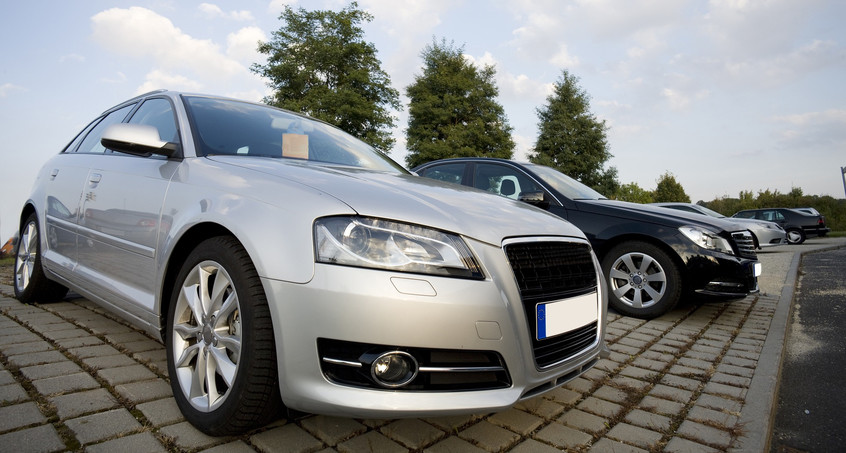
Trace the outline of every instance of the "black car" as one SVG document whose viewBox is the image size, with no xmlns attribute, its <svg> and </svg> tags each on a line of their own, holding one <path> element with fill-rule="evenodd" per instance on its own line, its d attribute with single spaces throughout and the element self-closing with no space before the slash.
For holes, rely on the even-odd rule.
<svg viewBox="0 0 846 453">
<path fill-rule="evenodd" d="M 586 186 L 549 167 L 500 159 L 482 158 L 458 158 L 430 162 L 413 169 L 419 176 L 462 184 L 495 193 L 508 198 L 533 204 L 570 221 L 585 233 L 601 263 L 602 270 L 609 283 L 609 304 L 620 313 L 641 318 L 653 318 L 669 311 L 677 304 L 682 294 L 696 293 L 715 296 L 742 297 L 758 291 L 757 279 L 761 271 L 750 231 L 730 221 L 656 207 L 610 200 Z M 566 259 L 566 257 L 549 257 L 549 259 Z"/>
<path fill-rule="evenodd" d="M 758 209 L 743 210 L 736 213 L 731 217 L 746 219 L 753 219 L 764 220 L 774 222 L 782 226 L 786 232 L 787 236 L 787 240 L 789 244 L 802 244 L 808 236 L 825 236 L 831 229 L 826 227 L 824 215 L 816 214 L 809 214 L 796 209 L 780 208 L 764 208 Z"/>
</svg>

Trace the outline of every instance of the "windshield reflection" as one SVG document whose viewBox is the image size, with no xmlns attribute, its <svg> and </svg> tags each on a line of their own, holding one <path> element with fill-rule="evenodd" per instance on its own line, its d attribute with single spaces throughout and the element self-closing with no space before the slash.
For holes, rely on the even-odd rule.
<svg viewBox="0 0 846 453">
<path fill-rule="evenodd" d="M 567 198 L 573 200 L 603 200 L 607 198 L 598 192 L 579 182 L 550 167 L 533 164 L 524 164 L 539 176 L 547 183 Z"/>
</svg>

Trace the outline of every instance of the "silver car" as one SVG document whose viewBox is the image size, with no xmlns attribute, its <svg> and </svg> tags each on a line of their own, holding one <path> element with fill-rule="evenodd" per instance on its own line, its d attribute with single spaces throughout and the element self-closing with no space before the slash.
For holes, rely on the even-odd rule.
<svg viewBox="0 0 846 453">
<path fill-rule="evenodd" d="M 176 402 L 187 419 L 204 432 L 215 435 L 239 433 L 270 421 L 283 408 L 340 416 L 391 418 L 499 411 L 560 386 L 590 368 L 606 350 L 604 340 L 607 297 L 596 258 L 583 233 L 564 220 L 529 206 L 471 189 L 416 177 L 373 148 L 329 125 L 269 106 L 215 97 L 159 91 L 136 97 L 104 112 L 43 167 L 21 215 L 15 270 L 15 295 L 26 304 L 62 299 L 69 287 L 161 339 L 166 345 L 168 370 Z"/>
<path fill-rule="evenodd" d="M 731 221 L 748 229 L 752 234 L 755 247 L 759 249 L 772 246 L 783 245 L 788 243 L 785 230 L 778 223 L 754 219 L 730 218 Z M 665 202 L 661 203 L 651 203 L 654 205 L 689 212 L 706 215 L 717 218 L 728 219 L 728 217 L 698 204 L 678 202 Z"/>
</svg>

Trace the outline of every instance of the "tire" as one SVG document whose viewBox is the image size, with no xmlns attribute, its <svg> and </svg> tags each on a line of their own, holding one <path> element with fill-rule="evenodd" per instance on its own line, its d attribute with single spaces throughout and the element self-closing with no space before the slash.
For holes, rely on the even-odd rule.
<svg viewBox="0 0 846 453">
<path fill-rule="evenodd" d="M 192 251 L 181 268 L 174 287 L 168 312 L 166 339 L 168 369 L 175 400 L 186 419 L 201 431 L 212 436 L 233 435 L 268 424 L 282 407 L 277 376 L 277 365 L 272 322 L 265 295 L 257 273 L 247 253 L 234 238 L 221 236 L 205 240 Z"/>
<path fill-rule="evenodd" d="M 608 282 L 609 303 L 612 308 L 624 315 L 645 319 L 651 319 L 672 310 L 677 304 L 682 294 L 681 275 L 677 265 L 666 252 L 652 244 L 640 241 L 632 241 L 619 244 L 610 250 L 604 257 L 602 263 L 602 270 Z"/>
<path fill-rule="evenodd" d="M 788 244 L 795 245 L 801 244 L 805 241 L 806 237 L 804 231 L 800 229 L 793 228 L 786 231 L 786 235 Z"/>
<path fill-rule="evenodd" d="M 20 302 L 29 304 L 36 302 L 55 302 L 63 299 L 68 292 L 68 288 L 47 278 L 42 266 L 41 244 L 37 217 L 34 213 L 29 216 L 20 232 L 19 238 L 15 251 L 14 278 L 14 288 L 15 296 Z"/>
</svg>

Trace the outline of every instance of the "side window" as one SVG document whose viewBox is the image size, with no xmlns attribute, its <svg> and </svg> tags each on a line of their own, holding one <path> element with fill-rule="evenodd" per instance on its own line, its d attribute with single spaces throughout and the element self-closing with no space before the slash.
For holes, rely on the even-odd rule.
<svg viewBox="0 0 846 453">
<path fill-rule="evenodd" d="M 178 131 L 171 104 L 167 99 L 159 98 L 154 98 L 145 101 L 133 115 L 128 122 L 134 124 L 152 125 L 158 129 L 161 140 L 167 142 L 179 142 Z"/>
<path fill-rule="evenodd" d="M 480 189 L 516 200 L 521 193 L 543 191 L 543 189 L 531 180 L 528 176 L 516 169 L 505 165 L 481 163 L 477 163 L 475 167 L 474 178 L 474 186 Z"/>
<path fill-rule="evenodd" d="M 785 221 L 785 217 L 783 215 L 780 211 L 773 211 L 773 221 L 778 222 L 783 222 Z"/>
<path fill-rule="evenodd" d="M 98 123 L 94 126 L 81 142 L 76 152 L 81 153 L 105 153 L 105 148 L 100 144 L 100 139 L 106 127 L 110 125 L 122 122 L 122 121 L 135 105 L 131 104 L 108 114 Z"/>
<path fill-rule="evenodd" d="M 425 169 L 421 175 L 428 178 L 452 183 L 461 184 L 466 164 L 460 163 L 452 163 L 450 164 L 439 165 Z"/>
<path fill-rule="evenodd" d="M 749 218 L 747 219 L 755 218 L 755 212 L 739 212 L 733 217 L 742 218 Z"/>
<path fill-rule="evenodd" d="M 75 152 L 77 148 L 93 127 L 97 124 L 100 119 L 98 118 L 90 123 L 88 126 L 79 133 L 77 135 L 65 148 L 62 152 L 65 153 L 71 153 Z"/>
</svg>

